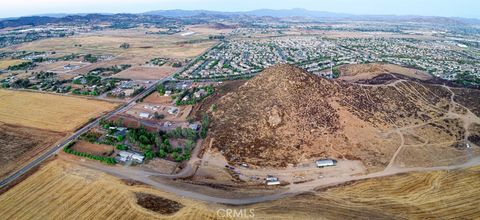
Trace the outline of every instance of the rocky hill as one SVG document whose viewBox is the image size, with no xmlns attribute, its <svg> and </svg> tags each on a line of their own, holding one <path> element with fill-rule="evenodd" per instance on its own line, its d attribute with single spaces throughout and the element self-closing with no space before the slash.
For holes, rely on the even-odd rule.
<svg viewBox="0 0 480 220">
<path fill-rule="evenodd" d="M 364 84 L 323 79 L 309 74 L 303 70 L 287 65 L 278 65 L 264 71 L 235 90 L 216 101 L 217 109 L 213 114 L 213 121 L 209 136 L 213 138 L 212 146 L 222 152 L 231 163 L 247 163 L 260 166 L 283 167 L 316 158 L 359 159 L 371 170 L 383 168 L 395 161 L 393 157 L 408 158 L 412 154 L 426 157 L 434 151 L 441 149 L 449 160 L 444 163 L 457 163 L 464 150 L 467 135 L 476 131 L 469 132 L 461 114 L 472 114 L 476 123 L 476 116 L 468 110 L 469 106 L 463 106 L 452 100 L 452 91 L 447 87 L 406 80 L 388 81 L 388 84 Z M 425 151 L 398 150 L 405 145 L 420 145 L 411 149 L 425 149 Z M 435 163 L 435 158 L 427 158 L 427 162 L 414 165 L 429 166 L 443 163 Z M 472 97 L 470 90 L 462 90 L 462 96 Z M 402 160 L 397 163 L 405 165 Z"/>
</svg>

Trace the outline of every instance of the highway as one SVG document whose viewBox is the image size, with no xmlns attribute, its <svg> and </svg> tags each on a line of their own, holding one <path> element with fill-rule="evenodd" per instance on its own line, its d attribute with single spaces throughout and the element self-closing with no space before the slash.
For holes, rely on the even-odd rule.
<svg viewBox="0 0 480 220">
<path fill-rule="evenodd" d="M 112 111 L 90 123 L 78 130 L 66 139 L 59 144 L 45 152 L 41 155 L 35 158 L 35 159 L 19 170 L 15 172 L 6 178 L 0 181 L 0 188 L 4 187 L 27 172 L 33 168 L 37 166 L 47 159 L 51 157 L 60 151 L 66 145 L 72 141 L 76 139 L 81 135 L 99 124 L 100 118 L 104 118 L 106 119 L 110 118 L 116 114 L 132 106 L 139 100 L 155 90 L 158 83 L 162 83 L 172 79 L 173 74 L 163 79 L 157 81 L 143 91 L 121 106 L 113 111 Z"/>
</svg>

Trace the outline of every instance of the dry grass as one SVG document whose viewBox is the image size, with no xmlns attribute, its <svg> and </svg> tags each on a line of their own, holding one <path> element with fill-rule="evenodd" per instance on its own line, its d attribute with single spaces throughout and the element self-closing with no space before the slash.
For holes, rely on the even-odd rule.
<svg viewBox="0 0 480 220">
<path fill-rule="evenodd" d="M 237 210 L 254 210 L 256 219 L 476 219 L 480 218 L 480 210 L 477 202 L 480 198 L 480 166 L 460 170 L 446 171 L 418 172 L 379 178 L 370 179 L 349 183 L 328 189 L 320 189 L 316 192 L 253 205 L 230 207 Z M 27 179 L 0 196 L 0 215 L 6 219 L 175 219 L 217 219 L 215 210 L 219 208 L 229 208 L 216 204 L 206 204 L 155 190 L 144 185 L 133 183 L 127 184 L 111 176 L 57 159 L 51 162 Z M 135 193 L 145 193 L 180 203 L 184 207 L 172 215 L 163 215 L 140 207 L 136 202 Z"/>
<path fill-rule="evenodd" d="M 120 180 L 108 175 L 59 160 L 55 160 L 48 164 L 30 177 L 0 196 L 0 215 L 4 219 L 193 219 L 217 219 L 214 212 L 202 203 L 184 199 L 165 193 L 160 192 L 143 185 L 137 185 L 129 186 Z M 164 215 L 145 209 L 137 204 L 135 193 L 145 193 L 177 202 L 184 206 L 176 213 L 169 215 Z"/>
<path fill-rule="evenodd" d="M 117 104 L 75 97 L 28 92 L 24 92 L 4 90 L 0 90 L 0 117 L 0 121 L 5 123 L 48 130 L 62 132 L 71 132 L 92 118 L 96 117 L 115 108 Z"/>
<path fill-rule="evenodd" d="M 73 53 L 88 54 L 98 54 L 96 55 L 109 54 L 115 56 L 127 56 L 131 55 L 143 57 L 150 59 L 154 57 L 189 58 L 194 57 L 200 54 L 216 42 L 211 41 L 189 44 L 181 44 L 182 41 L 195 40 L 199 37 L 179 38 L 175 36 L 162 36 L 146 35 L 144 31 L 138 30 L 136 32 L 120 30 L 122 31 L 117 31 L 99 32 L 91 34 L 87 34 L 64 38 L 54 38 L 36 41 L 13 46 L 3 49 L 7 51 L 14 50 L 45 51 L 55 51 L 59 53 L 69 54 Z M 123 49 L 119 47 L 123 43 L 130 43 L 130 49 Z M 83 45 L 80 47 L 75 47 L 75 45 Z"/>
<path fill-rule="evenodd" d="M 258 204 L 247 207 L 255 209 L 257 218 L 292 219 L 399 219 L 480 219 L 480 211 L 478 201 L 480 197 L 480 165 L 469 169 L 450 171 L 438 171 L 423 173 L 412 173 L 387 177 L 371 179 L 357 182 L 350 185 L 335 187 L 325 191 L 314 194 L 302 195 L 269 203 Z"/>
<path fill-rule="evenodd" d="M 26 61 L 22 60 L 0 60 L 0 69 L 6 69 L 10 66 L 16 65 L 22 63 Z"/>
<path fill-rule="evenodd" d="M 352 64 L 344 65 L 340 67 L 341 75 L 338 79 L 351 82 L 359 81 L 360 80 L 371 79 L 379 75 L 387 73 L 394 73 L 403 75 L 408 77 L 415 78 L 422 80 L 427 80 L 433 78 L 429 74 L 423 71 L 418 70 L 404 67 L 396 65 L 390 64 L 371 63 L 369 64 Z"/>
</svg>

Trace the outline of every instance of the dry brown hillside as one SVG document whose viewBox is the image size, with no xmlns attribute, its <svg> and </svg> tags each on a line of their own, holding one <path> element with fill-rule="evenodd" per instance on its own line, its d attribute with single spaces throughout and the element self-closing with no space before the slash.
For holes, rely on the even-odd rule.
<svg viewBox="0 0 480 220">
<path fill-rule="evenodd" d="M 341 73 L 340 80 L 348 81 L 352 82 L 356 81 L 369 79 L 373 78 L 382 74 L 391 73 L 398 74 L 422 80 L 427 80 L 432 78 L 432 76 L 425 72 L 420 70 L 413 69 L 391 64 L 375 63 L 369 63 L 367 64 L 349 64 L 341 66 L 339 69 Z"/>
<path fill-rule="evenodd" d="M 371 170 L 384 168 L 391 163 L 397 163 L 401 166 L 410 166 L 403 161 L 396 161 L 395 157 L 424 161 L 428 162 L 413 164 L 417 166 L 445 165 L 466 160 L 464 145 L 468 128 L 462 115 L 469 114 L 464 106 L 456 103 L 452 98 L 453 93 L 448 87 L 405 80 L 388 81 L 388 84 L 363 84 L 329 80 L 311 75 L 300 69 L 287 65 L 279 65 L 268 69 L 217 101 L 217 109 L 214 113 L 210 135 L 213 139 L 212 146 L 222 152 L 231 163 L 243 162 L 255 165 L 281 167 L 316 158 L 329 157 L 347 159 L 360 159 Z M 472 91 L 457 89 L 463 92 L 455 90 L 455 94 L 472 99 Z M 437 151 L 441 151 L 442 155 L 432 154 Z M 476 149 L 467 153 L 478 153 Z M 473 114 L 473 120 L 479 119 Z"/>
</svg>

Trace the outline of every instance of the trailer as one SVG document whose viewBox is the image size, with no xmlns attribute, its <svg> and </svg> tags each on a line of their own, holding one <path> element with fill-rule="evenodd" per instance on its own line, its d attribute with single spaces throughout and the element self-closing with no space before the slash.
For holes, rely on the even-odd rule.
<svg viewBox="0 0 480 220">
<path fill-rule="evenodd" d="M 315 162 L 317 167 L 320 168 L 328 167 L 331 166 L 335 166 L 337 162 L 338 161 L 331 159 L 320 159 L 322 160 L 318 160 Z"/>
</svg>

